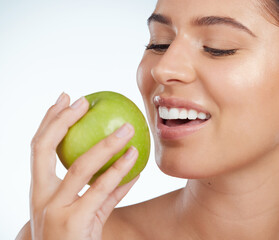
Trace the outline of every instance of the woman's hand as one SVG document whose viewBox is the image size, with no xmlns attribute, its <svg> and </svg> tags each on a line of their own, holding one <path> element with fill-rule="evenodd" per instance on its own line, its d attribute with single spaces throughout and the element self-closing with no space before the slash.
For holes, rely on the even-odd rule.
<svg viewBox="0 0 279 240">
<path fill-rule="evenodd" d="M 62 94 L 62 99 L 48 110 L 38 130 L 32 140 L 31 147 L 31 168 L 32 176 L 30 192 L 31 229 L 32 233 L 32 238 L 38 240 L 97 240 L 102 239 L 102 228 L 110 214 L 114 208 L 130 189 L 137 179 L 137 178 L 125 185 L 118 187 L 119 183 L 122 179 L 129 171 L 135 163 L 138 153 L 136 149 L 132 147 L 101 176 L 92 185 L 80 198 L 78 194 L 89 181 L 94 173 L 98 171 L 108 160 L 125 146 L 134 134 L 134 128 L 129 124 L 125 124 L 119 129 L 93 147 L 87 152 L 78 158 L 69 169 L 65 177 L 62 181 L 57 177 L 55 172 L 56 162 L 56 150 L 57 146 L 66 134 L 69 128 L 83 116 L 88 110 L 89 104 L 84 97 L 80 99 L 70 107 L 69 104 L 70 100 L 68 94 Z"/>
</svg>

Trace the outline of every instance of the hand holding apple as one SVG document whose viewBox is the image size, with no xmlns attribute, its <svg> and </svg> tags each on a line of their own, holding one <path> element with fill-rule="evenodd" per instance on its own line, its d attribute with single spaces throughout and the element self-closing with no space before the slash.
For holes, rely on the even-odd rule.
<svg viewBox="0 0 279 240">
<path fill-rule="evenodd" d="M 49 108 L 47 112 L 31 142 L 31 176 L 30 199 L 30 226 L 32 234 L 32 238 L 49 240 L 58 239 L 70 239 L 81 240 L 94 238 L 96 240 L 102 240 L 103 227 L 114 208 L 129 191 L 138 178 L 136 177 L 128 183 L 121 186 L 118 186 L 121 181 L 135 165 L 138 155 L 138 151 L 132 147 L 122 156 L 103 174 L 93 184 L 82 196 L 77 195 L 80 191 L 89 181 L 94 173 L 112 157 L 124 148 L 134 136 L 135 132 L 133 127 L 128 122 L 115 132 L 106 137 L 75 160 L 63 180 L 59 179 L 55 173 L 56 159 L 56 149 L 66 135 L 69 128 L 79 122 L 85 114 L 89 112 L 89 103 L 83 96 L 69 107 L 70 99 L 67 94 L 62 94 L 59 101 Z M 122 134 L 118 134 L 121 129 Z"/>
<path fill-rule="evenodd" d="M 90 148 L 103 139 L 127 122 L 133 125 L 135 132 L 134 136 L 122 150 L 111 158 L 92 178 L 89 183 L 90 185 L 115 162 L 120 157 L 125 153 L 130 146 L 136 147 L 139 153 L 138 158 L 134 166 L 130 171 L 123 179 L 120 184 L 120 186 L 132 180 L 143 170 L 147 163 L 150 152 L 150 136 L 147 123 L 142 113 L 134 103 L 123 95 L 113 92 L 106 91 L 95 93 L 85 96 L 90 105 L 87 113 L 69 129 L 67 134 L 58 146 L 57 149 L 57 153 L 64 166 L 68 169 L 77 158 L 89 150 Z"/>
</svg>

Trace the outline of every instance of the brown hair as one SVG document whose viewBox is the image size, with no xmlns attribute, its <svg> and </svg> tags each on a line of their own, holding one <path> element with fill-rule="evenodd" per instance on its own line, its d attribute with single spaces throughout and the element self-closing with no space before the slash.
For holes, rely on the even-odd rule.
<svg viewBox="0 0 279 240">
<path fill-rule="evenodd" d="M 260 0 L 260 4 L 264 11 L 263 12 L 269 17 L 273 24 L 277 25 L 279 28 L 279 0 Z"/>
</svg>

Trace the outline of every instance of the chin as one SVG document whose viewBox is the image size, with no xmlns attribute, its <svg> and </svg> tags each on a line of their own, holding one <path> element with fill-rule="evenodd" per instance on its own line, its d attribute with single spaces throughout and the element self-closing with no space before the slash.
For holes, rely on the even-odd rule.
<svg viewBox="0 0 279 240">
<path fill-rule="evenodd" d="M 193 151 L 186 151 L 184 146 L 183 148 L 182 146 L 177 148 L 166 148 L 164 147 L 155 149 L 155 159 L 158 166 L 161 171 L 169 176 L 186 179 L 203 179 L 210 178 L 222 175 L 240 166 L 236 163 L 220 152 L 219 151 L 217 155 L 215 150 L 208 148 L 197 151 L 191 150 Z"/>
<path fill-rule="evenodd" d="M 159 154 L 155 156 L 156 162 L 160 170 L 164 173 L 170 176 L 179 178 L 188 179 L 196 179 L 209 178 L 219 173 L 213 170 L 214 169 L 209 169 L 207 164 L 204 162 L 205 158 L 199 158 L 192 156 L 188 157 L 171 154 L 164 153 L 160 155 Z"/>
</svg>

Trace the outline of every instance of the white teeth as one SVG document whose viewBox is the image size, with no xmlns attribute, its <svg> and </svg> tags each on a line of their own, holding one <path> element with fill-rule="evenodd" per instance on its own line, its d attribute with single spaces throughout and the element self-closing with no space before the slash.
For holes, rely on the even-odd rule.
<svg viewBox="0 0 279 240">
<path fill-rule="evenodd" d="M 199 115 L 197 116 L 198 118 L 203 120 L 206 119 L 206 114 L 201 112 L 197 114 Z"/>
<path fill-rule="evenodd" d="M 168 109 L 165 107 L 159 107 L 159 114 L 161 118 L 165 119 L 169 119 L 168 114 L 169 116 L 168 112 Z"/>
<path fill-rule="evenodd" d="M 172 119 L 178 119 L 179 117 L 179 110 L 176 108 L 172 108 L 170 109 L 168 115 L 169 113 L 169 118 Z"/>
<path fill-rule="evenodd" d="M 161 107 L 160 105 L 159 110 L 159 114 L 160 118 L 165 119 L 186 119 L 193 120 L 197 119 L 197 118 L 202 120 L 210 118 L 205 114 L 206 113 L 200 112 L 199 113 L 195 110 L 191 109 L 187 111 L 186 109 L 172 108 L 168 109 L 167 107 Z"/>
<path fill-rule="evenodd" d="M 182 109 L 184 110 L 180 111 L 179 115 L 179 119 L 187 119 L 188 116 L 187 111 L 186 109 Z"/>
<path fill-rule="evenodd" d="M 195 120 L 197 118 L 198 114 L 196 110 L 191 110 L 193 109 L 189 110 L 188 115 L 188 119 L 191 120 Z"/>
</svg>

